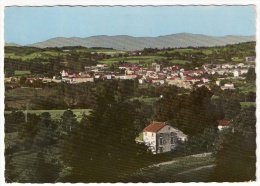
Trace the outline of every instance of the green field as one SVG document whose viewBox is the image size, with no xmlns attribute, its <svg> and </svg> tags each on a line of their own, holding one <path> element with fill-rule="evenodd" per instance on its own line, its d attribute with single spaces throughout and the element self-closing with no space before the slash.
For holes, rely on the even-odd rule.
<svg viewBox="0 0 260 186">
<path fill-rule="evenodd" d="M 44 88 L 46 89 L 38 89 L 22 88 L 17 88 L 15 89 L 10 89 L 5 91 L 5 97 L 7 98 L 11 97 L 18 98 L 18 99 L 22 97 L 26 97 L 30 98 L 35 95 L 36 92 L 38 96 L 47 96 L 52 94 L 56 92 L 56 90 L 54 89 Z"/>
<path fill-rule="evenodd" d="M 126 181 L 137 182 L 153 182 L 157 183 L 168 182 L 208 182 L 212 181 L 212 174 L 214 170 L 215 162 L 215 158 L 210 156 L 204 157 L 192 157 L 188 156 L 186 157 L 182 157 L 173 159 L 173 162 L 169 164 L 156 166 L 151 166 L 125 178 Z"/>
<path fill-rule="evenodd" d="M 185 60 L 173 59 L 175 60 L 171 60 L 169 61 L 173 64 L 182 64 L 191 63 L 191 61 Z"/>
<path fill-rule="evenodd" d="M 55 119 L 60 119 L 61 115 L 66 111 L 64 110 L 28 110 L 28 113 L 39 115 L 44 112 L 48 112 L 50 113 L 52 118 Z M 81 119 L 84 112 L 85 112 L 86 115 L 90 114 L 91 109 L 72 109 L 73 112 L 76 116 L 79 121 Z M 7 114 L 12 112 L 11 111 L 6 111 L 3 113 Z"/>
<path fill-rule="evenodd" d="M 233 60 L 231 61 L 238 62 L 243 62 L 245 60 L 243 59 L 244 58 L 235 57 L 231 58 Z"/>
<path fill-rule="evenodd" d="M 26 75 L 30 75 L 32 73 L 29 71 L 16 71 L 14 72 L 16 76 Z"/>
<path fill-rule="evenodd" d="M 135 100 L 135 99 L 140 101 L 141 102 L 148 103 L 146 104 L 151 104 L 155 102 L 155 101 L 159 99 L 158 97 L 143 97 L 145 98 L 141 97 L 133 97 L 135 98 L 131 98 L 131 101 Z"/>
<path fill-rule="evenodd" d="M 188 48 L 184 49 L 176 49 L 169 51 L 161 51 L 157 53 L 160 54 L 165 54 L 166 52 L 170 54 L 172 53 L 179 52 L 181 54 L 186 54 L 184 53 L 188 54 L 186 53 L 192 54 L 197 52 L 201 52 L 205 54 L 205 55 L 209 55 L 212 54 L 212 50 L 210 49 L 191 49 Z"/>
<path fill-rule="evenodd" d="M 26 55 L 27 54 L 22 54 L 18 55 L 14 53 L 5 53 L 5 57 L 10 57 L 10 58 L 26 60 L 31 59 L 37 58 L 50 59 L 48 58 L 62 55 L 68 55 L 68 54 L 64 52 L 48 51 L 45 51 L 41 52 L 36 52 Z"/>
<path fill-rule="evenodd" d="M 205 55 L 209 55 L 212 54 L 212 50 L 208 49 L 203 49 L 202 51 Z"/>
<path fill-rule="evenodd" d="M 241 107 L 246 107 L 255 106 L 256 108 L 256 102 L 240 102 Z"/>
<path fill-rule="evenodd" d="M 155 62 L 155 60 L 167 59 L 165 57 L 159 56 L 131 56 L 129 57 L 121 57 L 111 58 L 100 61 L 102 63 L 110 65 L 113 63 L 115 63 L 119 61 L 123 61 L 132 63 L 145 62 Z"/>
<path fill-rule="evenodd" d="M 102 48 L 99 49 L 87 48 L 84 48 L 80 49 L 75 49 L 76 52 L 121 52 L 123 51 L 112 49 L 105 49 L 107 48 L 101 49 Z"/>
</svg>

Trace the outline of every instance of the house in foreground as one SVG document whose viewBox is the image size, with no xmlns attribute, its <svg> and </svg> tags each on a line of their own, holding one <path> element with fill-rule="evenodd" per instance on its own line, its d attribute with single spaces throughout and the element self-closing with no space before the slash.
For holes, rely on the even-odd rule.
<svg viewBox="0 0 260 186">
<path fill-rule="evenodd" d="M 188 139 L 187 135 L 186 135 L 181 131 L 175 128 L 174 128 L 165 122 L 157 122 L 155 121 L 153 122 L 143 129 L 143 140 L 146 146 L 148 146 L 151 151 L 156 154 L 156 153 L 160 153 L 167 152 L 174 150 L 177 146 L 182 144 L 186 142 Z"/>
</svg>

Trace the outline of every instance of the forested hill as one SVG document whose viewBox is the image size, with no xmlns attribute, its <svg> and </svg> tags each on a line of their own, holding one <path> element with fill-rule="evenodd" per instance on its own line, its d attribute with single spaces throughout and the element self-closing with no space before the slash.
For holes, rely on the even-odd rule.
<svg viewBox="0 0 260 186">
<path fill-rule="evenodd" d="M 243 42 L 256 41 L 255 36 L 237 36 L 231 35 L 219 37 L 210 36 L 206 35 L 185 33 L 177 33 L 179 34 L 174 34 L 155 37 L 134 37 L 126 35 L 109 36 L 105 35 L 88 37 L 84 38 L 74 37 L 69 38 L 59 37 L 54 38 L 41 42 L 33 43 L 27 46 L 32 46 L 41 48 L 52 47 L 75 46 L 94 47 L 98 47 L 113 48 L 119 50 L 140 50 L 144 48 L 156 48 L 179 47 L 186 47 L 191 46 L 193 47 L 204 46 L 208 47 L 213 46 L 222 46 L 228 44 L 234 44 Z"/>
</svg>

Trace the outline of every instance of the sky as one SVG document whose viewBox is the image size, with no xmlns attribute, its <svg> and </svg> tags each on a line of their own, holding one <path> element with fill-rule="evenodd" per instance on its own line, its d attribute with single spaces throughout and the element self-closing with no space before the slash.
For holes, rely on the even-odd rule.
<svg viewBox="0 0 260 186">
<path fill-rule="evenodd" d="M 5 7 L 4 22 L 4 36 L 5 42 L 12 42 L 24 45 L 43 41 L 57 37 L 86 37 L 100 35 L 128 35 L 138 37 L 154 37 L 162 35 L 168 35 L 182 32 L 215 36 L 238 35 L 248 36 L 256 34 L 256 15 L 254 6 L 160 6 L 156 7 L 148 6 L 142 7 L 138 6 L 132 7 L 129 6 L 125 7 L 120 6 L 114 7 L 109 6 L 101 7 L 83 7 L 56 6 L 52 7 Z"/>
</svg>

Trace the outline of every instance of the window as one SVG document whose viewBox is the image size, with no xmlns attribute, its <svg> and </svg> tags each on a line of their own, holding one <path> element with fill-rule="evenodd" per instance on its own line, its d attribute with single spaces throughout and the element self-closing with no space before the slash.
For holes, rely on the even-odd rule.
<svg viewBox="0 0 260 186">
<path fill-rule="evenodd" d="M 174 144 L 174 139 L 175 138 L 171 137 L 171 144 Z"/>
<path fill-rule="evenodd" d="M 163 147 L 159 147 L 159 152 L 163 152 Z"/>
<path fill-rule="evenodd" d="M 153 138 L 153 134 L 152 132 L 152 136 Z"/>
<path fill-rule="evenodd" d="M 160 138 L 159 140 L 159 144 L 162 145 L 163 145 L 163 138 Z"/>
<path fill-rule="evenodd" d="M 147 132 L 143 133 L 146 135 L 144 136 L 147 136 Z"/>
<path fill-rule="evenodd" d="M 168 127 L 168 131 L 169 130 L 172 128 Z"/>
<path fill-rule="evenodd" d="M 163 133 L 160 133 L 160 137 L 163 137 Z"/>
</svg>

